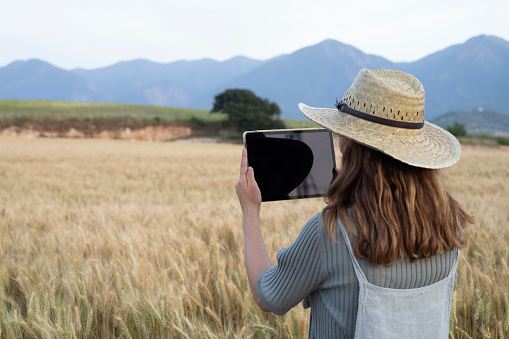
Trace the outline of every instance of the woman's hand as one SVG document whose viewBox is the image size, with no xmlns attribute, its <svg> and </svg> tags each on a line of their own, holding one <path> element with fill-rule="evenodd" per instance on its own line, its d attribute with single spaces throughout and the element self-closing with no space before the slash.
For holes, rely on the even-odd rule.
<svg viewBox="0 0 509 339">
<path fill-rule="evenodd" d="M 273 266 L 268 256 L 262 236 L 259 217 L 261 202 L 261 193 L 254 177 L 254 171 L 252 167 L 248 167 L 247 162 L 247 150 L 243 147 L 239 180 L 235 185 L 237 194 L 243 213 L 243 223 L 245 251 L 245 262 L 250 288 L 253 296 L 258 306 L 263 310 L 269 312 L 269 311 L 263 304 L 258 296 L 257 285 L 257 280 L 262 273 Z"/>
<path fill-rule="evenodd" d="M 262 198 L 261 197 L 261 193 L 254 177 L 254 170 L 252 167 L 248 167 L 247 162 L 247 152 L 246 148 L 243 148 L 242 153 L 242 158 L 240 168 L 240 173 L 238 181 L 235 185 L 237 194 L 242 210 L 244 214 L 255 213 L 259 213 Z"/>
</svg>

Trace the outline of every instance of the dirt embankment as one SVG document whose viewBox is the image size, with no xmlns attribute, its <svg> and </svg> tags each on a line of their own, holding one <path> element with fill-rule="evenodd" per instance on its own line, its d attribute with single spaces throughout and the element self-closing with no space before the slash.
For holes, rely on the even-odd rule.
<svg viewBox="0 0 509 339">
<path fill-rule="evenodd" d="M 164 141 L 195 137 L 202 137 L 207 135 L 214 134 L 213 130 L 202 127 L 187 126 L 182 124 L 157 121 L 147 121 L 125 118 L 121 119 L 104 119 L 84 120 L 74 119 L 16 120 L 0 122 L 0 136 L 34 138 L 43 137 L 97 138 L 106 139 L 123 139 L 157 141 Z"/>
</svg>

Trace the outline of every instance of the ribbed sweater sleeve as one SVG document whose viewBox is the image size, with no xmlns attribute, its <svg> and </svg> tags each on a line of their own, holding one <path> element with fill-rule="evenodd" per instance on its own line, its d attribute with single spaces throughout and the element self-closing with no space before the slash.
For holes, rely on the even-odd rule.
<svg viewBox="0 0 509 339">
<path fill-rule="evenodd" d="M 276 265 L 261 274 L 257 281 L 257 288 L 260 299 L 265 306 L 272 312 L 278 315 L 283 315 L 300 302 L 312 292 L 318 288 L 322 280 L 323 272 L 322 254 L 323 250 L 323 245 L 321 235 L 319 213 L 309 220 L 303 228 L 296 240 L 290 247 L 280 250 L 276 255 L 277 261 Z"/>
</svg>

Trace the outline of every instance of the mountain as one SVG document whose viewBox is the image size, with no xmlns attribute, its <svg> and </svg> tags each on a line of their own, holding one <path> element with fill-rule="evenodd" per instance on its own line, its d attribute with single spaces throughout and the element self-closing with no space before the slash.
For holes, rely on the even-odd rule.
<svg viewBox="0 0 509 339">
<path fill-rule="evenodd" d="M 257 94 L 275 101 L 280 105 L 286 117 L 301 118 L 302 114 L 298 111 L 297 104 L 301 102 L 317 107 L 333 107 L 336 98 L 340 99 L 352 82 L 360 68 L 386 68 L 404 71 L 414 75 L 422 82 L 426 92 L 426 119 L 432 119 L 450 110 L 467 109 L 482 107 L 509 114 L 509 86 L 509 42 L 496 37 L 483 35 L 471 39 L 463 44 L 452 46 L 412 63 L 394 63 L 381 57 L 366 54 L 353 47 L 330 39 L 319 44 L 302 49 L 282 58 L 266 63 L 253 71 L 233 80 L 225 86 L 253 89 Z"/>
<path fill-rule="evenodd" d="M 86 77 L 75 73 L 63 70 L 43 61 L 36 59 L 25 61 L 16 61 L 0 69 L 0 99 L 15 99 L 24 100 L 31 99 L 54 100 L 77 101 L 92 101 L 96 91 L 94 87 Z"/>
<path fill-rule="evenodd" d="M 480 134 L 480 133 L 492 135 L 509 137 L 509 115 L 499 113 L 495 111 L 480 108 L 468 111 L 451 111 L 437 118 L 431 122 L 444 128 L 451 126 L 456 122 L 464 124 L 468 133 L 471 134 Z"/>
<path fill-rule="evenodd" d="M 403 65 L 399 68 L 414 75 L 422 82 L 426 92 L 426 113 L 433 117 L 449 110 L 469 110 L 480 107 L 505 113 L 509 113 L 509 56 L 509 42 L 493 36 L 483 35 L 469 39 L 466 43 L 452 46 L 410 64 Z"/>
<path fill-rule="evenodd" d="M 17 61 L 0 69 L 0 99 L 38 99 L 146 104 L 190 108 L 211 109 L 215 95 L 229 88 L 244 88 L 253 90 L 257 95 L 278 103 L 285 117 L 303 119 L 297 107 L 299 101 L 317 107 L 333 107 L 336 98 L 340 99 L 361 68 L 387 68 L 405 71 L 419 77 L 426 91 L 426 120 L 432 120 L 445 112 L 463 110 L 468 111 L 480 107 L 509 115 L 509 42 L 497 37 L 481 35 L 470 39 L 464 43 L 452 46 L 411 63 L 394 63 L 380 56 L 366 54 L 354 47 L 334 40 L 330 40 L 264 61 L 241 57 L 237 57 L 221 62 L 210 59 L 158 63 L 143 59 L 121 62 L 107 67 L 90 70 L 78 69 L 67 71 L 39 60 Z"/>
<path fill-rule="evenodd" d="M 361 68 L 383 68 L 392 66 L 391 62 L 381 57 L 366 54 L 351 46 L 332 40 L 327 40 L 316 45 L 304 48 L 286 56 L 267 62 L 254 70 L 223 85 L 224 88 L 247 88 L 253 90 L 256 94 L 272 101 L 276 101 L 287 117 L 302 118 L 297 106 L 299 102 L 322 107 L 334 107 L 336 97 L 340 100 L 342 95 L 348 88 Z M 217 88 L 218 93 L 222 88 Z"/>
<path fill-rule="evenodd" d="M 217 86 L 254 69 L 264 62 L 244 57 L 235 57 L 224 62 L 220 62 L 210 59 L 205 59 L 193 61 L 181 61 L 165 64 L 153 62 L 142 59 L 118 63 L 111 66 L 87 71 L 79 69 L 73 71 L 87 78 L 97 89 L 98 94 L 93 101 L 104 102 L 113 102 L 183 107 L 197 107 L 193 104 L 201 98 L 203 92 L 207 92 L 209 88 Z M 211 101 L 207 106 L 211 106 Z"/>
</svg>

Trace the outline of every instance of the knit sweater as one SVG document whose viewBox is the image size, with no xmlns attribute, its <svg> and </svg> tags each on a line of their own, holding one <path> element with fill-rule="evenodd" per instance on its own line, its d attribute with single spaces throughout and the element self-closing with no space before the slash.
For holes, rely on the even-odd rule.
<svg viewBox="0 0 509 339">
<path fill-rule="evenodd" d="M 330 238 L 325 227 L 321 226 L 321 214 L 319 213 L 308 221 L 293 244 L 277 252 L 277 264 L 260 275 L 257 281 L 258 294 L 263 304 L 272 312 L 278 315 L 283 315 L 303 300 L 305 308 L 311 307 L 311 313 L 309 329 L 309 338 L 354 338 L 357 315 L 359 288 L 352 263 L 346 245 L 338 228 L 336 241 Z M 456 259 L 454 251 L 448 251 L 428 259 L 422 259 L 412 263 L 407 259 L 395 261 L 390 267 L 378 267 L 358 258 L 359 263 L 366 277 L 370 283 L 386 288 L 407 289 L 426 286 L 441 280 L 447 277 Z M 349 236 L 350 243 L 354 244 L 355 236 Z"/>
</svg>

